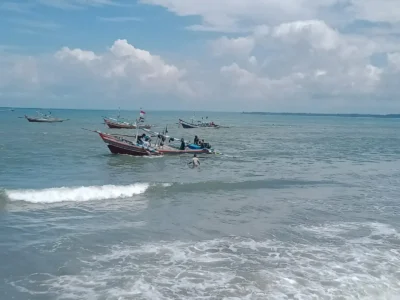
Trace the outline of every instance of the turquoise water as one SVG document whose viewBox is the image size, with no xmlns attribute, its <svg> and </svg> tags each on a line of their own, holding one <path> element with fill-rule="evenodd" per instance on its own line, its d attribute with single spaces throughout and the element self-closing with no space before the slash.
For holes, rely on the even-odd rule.
<svg viewBox="0 0 400 300">
<path fill-rule="evenodd" d="M 0 288 L 4 299 L 301 299 L 400 299 L 400 189 L 400 120 L 394 119 L 261 115 L 247 115 L 232 113 L 195 113 L 232 128 L 183 130 L 177 127 L 178 118 L 188 119 L 194 114 L 187 112 L 147 112 L 147 121 L 160 131 L 168 124 L 169 135 L 190 140 L 197 134 L 223 154 L 215 156 L 201 156 L 201 169 L 188 169 L 189 156 L 177 157 L 146 158 L 112 155 L 97 134 L 85 131 L 80 128 L 107 131 L 101 117 L 117 113 L 101 111 L 54 110 L 53 114 L 70 120 L 64 123 L 50 124 L 30 123 L 20 117 L 26 114 L 35 114 L 34 110 L 17 110 L 13 112 L 1 112 L 0 125 L 0 227 Z M 124 116 L 135 117 L 136 113 L 122 112 Z M 129 130 L 112 131 L 131 134 Z"/>
</svg>

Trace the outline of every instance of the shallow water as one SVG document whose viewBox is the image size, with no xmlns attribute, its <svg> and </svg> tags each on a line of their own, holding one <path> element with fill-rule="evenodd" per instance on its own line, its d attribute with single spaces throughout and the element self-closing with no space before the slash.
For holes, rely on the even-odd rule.
<svg viewBox="0 0 400 300">
<path fill-rule="evenodd" d="M 209 119 L 232 128 L 182 130 L 176 123 L 179 118 L 189 119 L 193 114 L 182 112 L 148 112 L 148 121 L 161 131 L 167 123 L 170 135 L 190 139 L 196 134 L 210 142 L 222 155 L 201 156 L 201 169 L 189 169 L 187 163 L 191 157 L 140 158 L 111 155 L 99 136 L 80 128 L 106 130 L 100 118 L 111 111 L 53 111 L 60 117 L 71 118 L 68 122 L 56 124 L 33 124 L 17 117 L 34 111 L 3 112 L 0 121 L 0 185 L 3 189 L 0 195 L 0 288 L 4 299 L 315 299 L 400 299 L 400 222 L 399 213 L 400 153 L 399 120 L 393 119 L 287 116 L 265 116 L 219 113 L 208 113 Z"/>
</svg>

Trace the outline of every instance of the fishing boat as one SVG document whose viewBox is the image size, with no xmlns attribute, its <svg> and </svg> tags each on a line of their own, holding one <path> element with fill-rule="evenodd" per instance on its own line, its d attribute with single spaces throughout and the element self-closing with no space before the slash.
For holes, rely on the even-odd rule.
<svg viewBox="0 0 400 300">
<path fill-rule="evenodd" d="M 120 136 L 101 132 L 99 131 L 94 131 L 99 134 L 101 138 L 113 154 L 122 154 L 136 156 L 158 156 L 162 155 L 162 153 L 153 148 L 149 147 L 144 147 L 146 146 L 140 144 L 136 141 L 132 141 L 124 138 Z"/>
<path fill-rule="evenodd" d="M 207 122 L 197 121 L 197 123 L 195 123 L 192 119 L 192 122 L 188 122 L 181 119 L 179 119 L 179 125 L 183 127 L 182 128 L 186 129 L 201 128 L 219 128 L 222 126 L 217 125 L 213 122 Z"/>
<path fill-rule="evenodd" d="M 168 132 L 167 127 L 162 133 L 149 130 L 150 129 L 141 129 L 144 131 L 152 135 L 157 137 L 154 147 L 157 151 L 163 154 L 173 155 L 186 154 L 216 154 L 216 151 L 211 148 L 211 146 L 207 147 L 201 147 L 187 141 L 183 140 L 185 147 L 182 151 L 179 146 L 171 143 L 176 141 L 181 143 L 182 139 L 175 138 L 165 134 Z M 168 145 L 164 144 L 168 142 Z"/>
<path fill-rule="evenodd" d="M 120 116 L 120 110 L 117 117 L 118 118 L 104 117 L 103 117 L 105 124 L 111 129 L 135 129 L 140 128 L 138 129 L 145 128 L 149 129 L 153 126 L 144 124 L 140 124 L 137 127 L 137 123 L 141 123 L 144 122 L 144 116 L 146 113 L 142 110 L 140 110 L 140 116 L 138 121 L 137 119 L 135 123 L 131 122 L 128 121 Z"/>
<path fill-rule="evenodd" d="M 30 122 L 43 123 L 50 123 L 63 122 L 68 120 L 70 119 L 63 119 L 52 117 L 50 111 L 48 115 L 37 112 L 38 113 L 38 117 L 30 117 L 26 115 L 25 114 L 25 118 Z"/>
<path fill-rule="evenodd" d="M 111 129 L 135 129 L 137 128 L 137 124 L 136 123 L 132 123 L 119 119 L 112 118 L 108 117 L 104 117 L 104 121 L 107 126 Z M 145 128 L 149 129 L 153 126 L 146 124 L 142 124 L 144 125 L 139 125 L 139 129 Z"/>
<path fill-rule="evenodd" d="M 113 134 L 105 133 L 103 132 L 84 129 L 99 134 L 104 143 L 106 143 L 111 153 L 116 154 L 122 154 L 136 156 L 160 156 L 163 154 L 150 145 L 150 137 L 144 134 L 139 137 L 138 130 L 138 125 L 136 128 L 136 134 L 133 136 L 129 135 Z M 139 122 L 144 120 L 144 116 L 145 112 L 141 111 L 140 114 L 139 120 L 136 120 L 136 124 Z"/>
<path fill-rule="evenodd" d="M 133 136 L 114 134 L 105 133 L 100 131 L 95 130 L 91 130 L 82 128 L 82 129 L 96 133 L 100 136 L 103 141 L 107 146 L 112 154 L 119 154 L 135 156 L 158 156 L 163 155 L 155 149 L 149 146 L 144 146 L 146 145 L 138 143 L 137 135 Z M 124 137 L 133 137 L 135 140 L 129 140 Z"/>
</svg>

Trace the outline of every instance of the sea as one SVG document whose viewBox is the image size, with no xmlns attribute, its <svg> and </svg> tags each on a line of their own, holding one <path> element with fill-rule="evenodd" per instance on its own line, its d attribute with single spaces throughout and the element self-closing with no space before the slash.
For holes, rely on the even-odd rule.
<svg viewBox="0 0 400 300">
<path fill-rule="evenodd" d="M 156 132 L 167 128 L 170 136 L 192 140 L 196 134 L 218 151 L 218 155 L 200 155 L 201 168 L 193 169 L 188 166 L 191 156 L 137 157 L 111 154 L 97 133 L 85 129 L 133 135 L 135 130 L 110 130 L 104 126 L 102 116 L 117 116 L 117 111 L 53 110 L 53 115 L 70 120 L 62 123 L 30 123 L 22 116 L 35 114 L 35 110 L 0 111 L 0 299 L 30 300 L 67 299 L 103 300 L 154 299 L 295 299 L 299 300 L 324 299 L 400 299 L 400 119 L 390 118 L 328 116 L 256 115 L 236 113 L 196 112 L 196 118 L 203 118 L 228 127 L 216 129 L 183 129 L 178 126 L 178 118 L 191 119 L 193 112 L 146 112 L 146 122 L 153 125 Z M 132 119 L 137 118 L 138 112 L 122 111 L 121 115 Z"/>
</svg>

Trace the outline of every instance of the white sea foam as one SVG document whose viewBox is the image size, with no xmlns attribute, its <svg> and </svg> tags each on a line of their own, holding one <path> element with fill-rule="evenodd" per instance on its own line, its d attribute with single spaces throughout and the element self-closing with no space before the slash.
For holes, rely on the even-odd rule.
<svg viewBox="0 0 400 300">
<path fill-rule="evenodd" d="M 330 299 L 395 300 L 400 296 L 400 260 L 396 245 L 385 247 L 352 242 L 352 238 L 340 244 L 314 243 L 309 245 L 273 240 L 255 240 L 248 238 L 229 237 L 195 242 L 183 241 L 145 243 L 141 245 L 128 245 L 120 244 L 113 247 L 106 253 L 91 256 L 80 273 L 53 277 L 40 282 L 40 286 L 63 296 L 62 298 L 87 299 L 205 299 Z M 342 234 L 358 227 L 367 228 L 376 234 L 383 234 L 382 239 L 394 238 L 399 242 L 398 230 L 388 225 L 372 223 L 351 223 L 350 225 L 338 226 L 341 230 L 331 230 L 333 224 L 321 226 L 319 232 L 313 228 L 307 232 L 315 233 L 314 238 L 326 233 L 328 237 Z M 31 285 L 30 294 L 36 293 L 37 282 L 32 286 L 31 278 L 25 282 L 19 282 L 18 286 L 25 287 Z M 114 283 L 110 289 L 110 282 Z"/>
<path fill-rule="evenodd" d="M 12 201 L 24 201 L 34 203 L 48 203 L 65 202 L 69 201 L 74 202 L 78 202 L 110 199 L 127 198 L 144 193 L 150 186 L 150 184 L 144 183 L 136 183 L 138 184 L 126 185 L 107 185 L 99 186 L 65 187 L 53 188 L 37 190 L 29 189 L 31 190 L 6 190 L 5 192 L 8 199 Z"/>
</svg>

